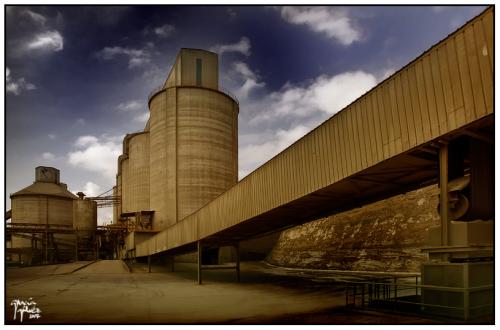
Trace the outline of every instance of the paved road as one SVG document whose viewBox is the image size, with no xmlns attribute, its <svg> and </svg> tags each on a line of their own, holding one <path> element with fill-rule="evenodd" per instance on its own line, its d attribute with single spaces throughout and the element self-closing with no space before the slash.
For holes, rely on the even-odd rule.
<svg viewBox="0 0 500 330">
<path fill-rule="evenodd" d="M 123 261 L 119 260 L 100 260 L 76 271 L 75 274 L 128 274 L 129 270 Z"/>
<path fill-rule="evenodd" d="M 333 283 L 335 280 L 349 278 L 353 275 L 338 272 L 284 269 L 267 266 L 263 263 L 245 262 L 241 264 L 241 283 L 237 283 L 234 270 L 212 270 L 204 273 L 204 284 L 200 286 L 197 282 L 196 264 L 177 263 L 173 274 L 167 266 L 153 265 L 152 273 L 148 273 L 146 264 L 133 264 L 131 273 L 121 261 L 104 261 L 92 263 L 79 262 L 71 264 L 7 269 L 6 278 L 7 323 L 19 323 L 19 317 L 13 322 L 13 307 L 8 303 L 15 299 L 26 300 L 32 298 L 41 310 L 41 319 L 31 320 L 25 316 L 23 323 L 69 323 L 74 324 L 97 323 L 143 323 L 208 324 L 212 323 L 305 324 L 428 324 L 437 322 L 424 318 L 346 310 L 343 287 Z"/>
<path fill-rule="evenodd" d="M 42 311 L 40 319 L 34 321 L 24 319 L 24 323 L 202 323 L 248 322 L 286 315 L 312 312 L 342 306 L 344 302 L 344 294 L 326 286 L 319 290 L 314 286 L 300 285 L 300 281 L 291 282 L 285 278 L 259 272 L 255 264 L 242 264 L 242 283 L 236 283 L 234 270 L 220 270 L 207 272 L 203 286 L 196 285 L 195 264 L 177 265 L 175 273 L 168 272 L 162 267 L 155 266 L 151 274 L 144 272 L 145 266 L 134 267 L 134 272 L 130 273 L 122 266 L 121 261 L 100 261 L 73 273 L 62 275 L 54 275 L 52 266 L 36 267 L 38 271 L 34 272 L 30 268 L 7 270 L 7 302 L 17 299 L 27 300 L 31 296 Z M 13 310 L 12 306 L 7 306 L 7 323 L 12 320 Z"/>
</svg>

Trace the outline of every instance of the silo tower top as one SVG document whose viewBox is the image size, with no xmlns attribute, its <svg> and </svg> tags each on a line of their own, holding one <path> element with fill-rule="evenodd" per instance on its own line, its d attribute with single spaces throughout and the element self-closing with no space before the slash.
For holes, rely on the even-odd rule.
<svg viewBox="0 0 500 330">
<path fill-rule="evenodd" d="M 218 56 L 216 53 L 200 49 L 182 48 L 179 52 L 172 68 L 164 85 L 164 88 L 176 86 L 191 86 L 208 88 L 218 90 Z"/>
<path fill-rule="evenodd" d="M 53 167 L 39 166 L 35 168 L 35 182 L 43 182 L 59 184 L 60 182 L 60 171 Z"/>
</svg>

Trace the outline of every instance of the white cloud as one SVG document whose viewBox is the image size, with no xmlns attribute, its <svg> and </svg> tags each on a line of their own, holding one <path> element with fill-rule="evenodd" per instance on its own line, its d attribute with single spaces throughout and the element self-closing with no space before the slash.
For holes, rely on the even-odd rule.
<svg viewBox="0 0 500 330">
<path fill-rule="evenodd" d="M 235 10 L 231 8 L 227 8 L 226 11 L 227 15 L 228 15 L 230 20 L 232 20 L 236 19 L 237 15 L 236 11 Z"/>
<path fill-rule="evenodd" d="M 54 134 L 50 133 L 51 134 L 48 134 L 49 139 L 51 140 L 55 140 L 57 136 L 58 135 Z"/>
<path fill-rule="evenodd" d="M 85 147 L 99 142 L 98 138 L 93 136 L 80 136 L 76 141 L 74 144 L 75 146 L 80 147 Z"/>
<path fill-rule="evenodd" d="M 82 191 L 86 196 L 91 197 L 95 197 L 102 193 L 101 188 L 99 185 L 90 181 L 87 181 Z"/>
<path fill-rule="evenodd" d="M 32 11 L 28 9 L 27 9 L 22 12 L 22 13 L 27 16 L 29 17 L 35 22 L 41 25 L 45 25 L 46 19 L 47 21 L 46 17 L 38 13 Z"/>
<path fill-rule="evenodd" d="M 169 24 L 165 24 L 165 25 L 154 28 L 154 30 L 153 30 L 155 34 L 161 37 L 166 38 L 172 35 L 172 34 L 175 30 L 175 28 L 174 26 Z"/>
<path fill-rule="evenodd" d="M 127 112 L 130 111 L 135 111 L 140 109 L 144 107 L 144 104 L 141 102 L 137 100 L 131 100 L 131 101 L 120 103 L 117 107 L 118 110 Z"/>
<path fill-rule="evenodd" d="M 133 68 L 141 66 L 151 61 L 151 56 L 148 50 L 142 49 L 138 49 L 123 47 L 116 46 L 112 47 L 106 47 L 96 53 L 96 56 L 104 60 L 111 60 L 118 56 L 124 56 L 128 58 L 128 67 Z"/>
<path fill-rule="evenodd" d="M 76 121 L 76 124 L 82 126 L 86 124 L 86 120 L 82 118 L 78 118 Z"/>
<path fill-rule="evenodd" d="M 446 10 L 448 8 L 445 6 L 432 6 L 431 8 L 434 13 L 440 13 Z"/>
<path fill-rule="evenodd" d="M 278 91 L 256 100 L 248 100 L 246 106 L 248 120 L 247 133 L 240 136 L 239 162 L 240 170 L 240 178 L 264 163 L 293 143 L 330 116 L 341 110 L 376 85 L 377 81 L 375 75 L 362 71 L 343 72 L 334 76 L 321 76 L 304 86 L 295 86 L 288 83 Z M 241 70 L 242 74 L 247 72 L 242 65 Z M 248 71 L 246 77 L 252 77 Z"/>
<path fill-rule="evenodd" d="M 251 70 L 250 69 L 246 63 L 240 62 L 234 62 L 233 65 L 233 67 L 237 73 L 238 73 L 245 78 L 253 79 L 256 80 L 257 78 L 254 72 Z"/>
<path fill-rule="evenodd" d="M 242 81 L 242 85 L 234 92 L 240 100 L 244 100 L 248 98 L 249 94 L 255 89 L 264 87 L 266 83 L 262 82 L 258 82 L 258 78 L 256 74 L 250 69 L 246 63 L 240 62 L 233 62 L 233 69 L 237 76 Z"/>
<path fill-rule="evenodd" d="M 42 155 L 42 159 L 51 161 L 54 160 L 55 160 L 55 155 L 49 152 L 44 152 Z"/>
<path fill-rule="evenodd" d="M 122 150 L 121 137 L 111 136 L 104 135 L 100 137 L 90 136 L 81 136 L 74 142 L 74 149 L 68 153 L 68 163 L 76 167 L 98 173 L 109 179 L 114 179 L 116 172 L 117 157 L 121 154 Z"/>
<path fill-rule="evenodd" d="M 98 208 L 98 225 L 104 225 L 111 224 L 113 219 L 113 208 L 111 207 L 107 207 L 103 208 Z"/>
<path fill-rule="evenodd" d="M 32 41 L 28 43 L 28 49 L 36 49 L 54 51 L 59 51 L 63 50 L 64 43 L 61 35 L 58 31 L 54 30 L 55 31 L 50 31 L 37 34 Z"/>
<path fill-rule="evenodd" d="M 246 37 L 242 37 L 239 42 L 231 44 L 218 44 L 210 48 L 210 50 L 219 54 L 221 57 L 223 53 L 230 52 L 235 52 L 240 53 L 246 56 L 250 56 L 250 47 L 251 49 L 250 40 Z"/>
<path fill-rule="evenodd" d="M 145 123 L 148 121 L 149 117 L 149 112 L 146 112 L 142 114 L 135 117 L 134 116 L 134 121 L 138 122 Z"/>
<path fill-rule="evenodd" d="M 6 71 L 6 89 L 7 93 L 11 93 L 15 95 L 19 95 L 24 91 L 37 89 L 35 85 L 26 81 L 23 77 L 15 79 L 12 77 L 10 69 L 7 66 Z"/>
<path fill-rule="evenodd" d="M 316 32 L 325 34 L 328 37 L 336 40 L 342 44 L 347 46 L 361 39 L 361 31 L 354 26 L 353 25 L 350 18 L 345 10 L 340 10 L 327 7 L 294 7 L 286 6 L 281 8 L 281 17 L 289 23 L 300 25 L 305 25 L 312 30 Z"/>
<path fill-rule="evenodd" d="M 396 69 L 391 67 L 387 68 L 385 68 L 382 72 L 380 81 L 382 81 L 394 74 L 396 71 Z"/>
<path fill-rule="evenodd" d="M 307 116 L 316 111 L 322 112 L 332 115 L 339 111 L 376 85 L 377 81 L 376 77 L 372 74 L 361 71 L 351 71 L 342 73 L 331 77 L 323 75 L 317 78 L 313 83 L 308 86 L 302 87 L 293 86 L 289 84 L 285 85 L 279 92 L 272 93 L 261 101 L 266 105 L 261 105 L 261 109 L 270 109 L 261 113 L 252 120 L 257 122 L 275 117 L 282 117 L 286 116 L 303 117 Z"/>
</svg>

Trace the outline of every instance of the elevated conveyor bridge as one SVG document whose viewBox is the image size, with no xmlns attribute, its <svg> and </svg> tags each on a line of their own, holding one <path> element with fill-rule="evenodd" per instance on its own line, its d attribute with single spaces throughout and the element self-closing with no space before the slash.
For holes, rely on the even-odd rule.
<svg viewBox="0 0 500 330">
<path fill-rule="evenodd" d="M 250 174 L 234 186 L 192 214 L 136 246 L 136 257 L 192 251 L 204 244 L 235 244 L 239 241 L 280 230 L 428 185 L 439 181 L 439 155 L 441 147 L 460 137 L 465 136 L 492 144 L 494 139 L 493 96 L 493 10 L 491 7 L 424 53 Z"/>
</svg>

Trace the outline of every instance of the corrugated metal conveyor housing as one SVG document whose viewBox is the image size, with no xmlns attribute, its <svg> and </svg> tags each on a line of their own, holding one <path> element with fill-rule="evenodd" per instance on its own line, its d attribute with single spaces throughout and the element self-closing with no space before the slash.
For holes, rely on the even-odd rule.
<svg viewBox="0 0 500 330">
<path fill-rule="evenodd" d="M 170 250 L 193 249 L 197 240 L 234 241 L 285 228 L 412 189 L 437 179 L 437 158 L 431 144 L 462 134 L 480 134 L 484 127 L 490 129 L 493 125 L 493 10 L 490 8 L 436 45 L 249 175 L 237 184 L 195 212 L 136 247 L 136 256 L 144 256 Z"/>
</svg>

